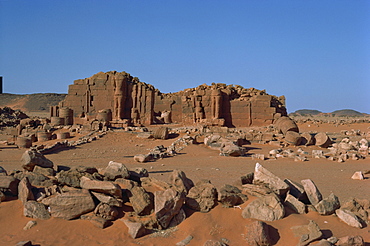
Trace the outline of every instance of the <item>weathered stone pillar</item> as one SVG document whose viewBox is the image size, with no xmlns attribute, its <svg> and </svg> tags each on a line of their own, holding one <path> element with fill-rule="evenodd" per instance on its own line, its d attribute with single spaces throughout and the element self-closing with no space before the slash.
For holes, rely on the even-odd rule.
<svg viewBox="0 0 370 246">
<path fill-rule="evenodd" d="M 119 120 L 123 119 L 124 117 L 124 106 L 126 99 L 126 89 L 125 91 L 126 83 L 126 79 L 124 75 L 122 74 L 116 74 L 114 77 L 114 119 Z"/>
<path fill-rule="evenodd" d="M 221 118 L 222 98 L 221 91 L 218 89 L 212 89 L 211 96 L 211 109 L 212 117 L 213 119 L 217 119 Z"/>
</svg>

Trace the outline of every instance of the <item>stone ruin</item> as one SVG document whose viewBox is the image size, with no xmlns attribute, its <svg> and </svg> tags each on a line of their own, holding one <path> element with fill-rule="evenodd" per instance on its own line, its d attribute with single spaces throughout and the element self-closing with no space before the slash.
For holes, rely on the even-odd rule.
<svg viewBox="0 0 370 246">
<path fill-rule="evenodd" d="M 2 107 L 4 108 L 0 108 L 0 127 L 9 127 L 18 125 L 22 119 L 25 119 L 29 117 L 26 114 L 19 110 L 13 110 L 12 108 L 8 107 Z"/>
<path fill-rule="evenodd" d="M 58 117 L 63 118 L 71 114 L 77 118 L 94 119 L 109 122 L 114 126 L 141 125 L 147 125 L 159 123 L 177 123 L 189 125 L 198 123 L 208 125 L 234 127 L 240 127 L 259 126 L 271 124 L 275 116 L 287 115 L 284 96 L 279 97 L 268 95 L 265 91 L 252 88 L 247 89 L 237 85 L 228 85 L 220 83 L 214 83 L 210 86 L 204 84 L 194 88 L 188 89 L 175 93 L 162 93 L 151 85 L 139 81 L 139 79 L 125 72 L 110 71 L 105 73 L 100 72 L 88 78 L 76 80 L 70 85 L 68 94 L 58 107 L 51 107 L 51 117 Z"/>
</svg>

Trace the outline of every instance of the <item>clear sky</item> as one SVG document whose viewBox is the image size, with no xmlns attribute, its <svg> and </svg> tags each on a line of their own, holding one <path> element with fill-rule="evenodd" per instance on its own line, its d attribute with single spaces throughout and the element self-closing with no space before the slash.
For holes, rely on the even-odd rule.
<svg viewBox="0 0 370 246">
<path fill-rule="evenodd" d="M 93 0 L 89 1 L 77 0 L 0 0 L 0 76 L 4 77 L 4 92 L 21 94 L 50 92 L 67 93 L 69 85 L 76 79 L 89 77 L 100 71 L 125 71 L 145 82 L 153 85 L 163 92 L 175 92 L 205 83 L 209 85 L 213 82 L 240 85 L 246 88 L 266 89 L 267 93 L 279 96 L 285 94 L 289 113 L 299 109 L 316 109 L 326 112 L 347 108 L 370 114 L 370 1 L 364 0 L 349 1 L 335 0 L 286 1 L 208 0 Z"/>
</svg>

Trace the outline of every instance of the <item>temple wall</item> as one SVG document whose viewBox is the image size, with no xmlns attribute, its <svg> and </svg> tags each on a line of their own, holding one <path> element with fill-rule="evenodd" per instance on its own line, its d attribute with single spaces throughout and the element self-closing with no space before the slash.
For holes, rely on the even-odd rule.
<svg viewBox="0 0 370 246">
<path fill-rule="evenodd" d="M 101 72 L 89 78 L 76 80 L 70 85 L 67 97 L 59 106 L 73 109 L 75 118 L 86 116 L 93 119 L 100 110 L 110 109 L 113 113 L 113 121 L 127 120 L 135 124 L 149 125 L 155 123 L 162 123 L 161 113 L 165 112 L 171 112 L 171 118 L 174 123 L 193 124 L 224 125 L 230 127 L 242 127 L 266 125 L 271 124 L 276 113 L 286 115 L 285 102 L 285 97 L 278 98 L 267 93 L 253 88 L 246 89 L 242 87 L 223 84 L 202 85 L 175 93 L 163 94 L 150 85 L 139 81 L 138 78 L 133 78 L 129 73 L 112 71 L 105 73 Z"/>
</svg>

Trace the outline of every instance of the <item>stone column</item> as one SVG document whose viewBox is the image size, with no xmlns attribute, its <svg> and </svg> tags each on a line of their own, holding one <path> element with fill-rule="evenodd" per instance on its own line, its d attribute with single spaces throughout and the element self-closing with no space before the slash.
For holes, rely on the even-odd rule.
<svg viewBox="0 0 370 246">
<path fill-rule="evenodd" d="M 126 81 L 125 76 L 122 74 L 116 74 L 114 77 L 114 119 L 116 120 L 120 120 L 124 118 L 124 106 L 126 99 L 125 91 Z"/>
<path fill-rule="evenodd" d="M 213 119 L 217 119 L 221 118 L 222 99 L 221 91 L 218 89 L 212 89 L 211 96 L 211 109 L 212 117 Z"/>
</svg>

